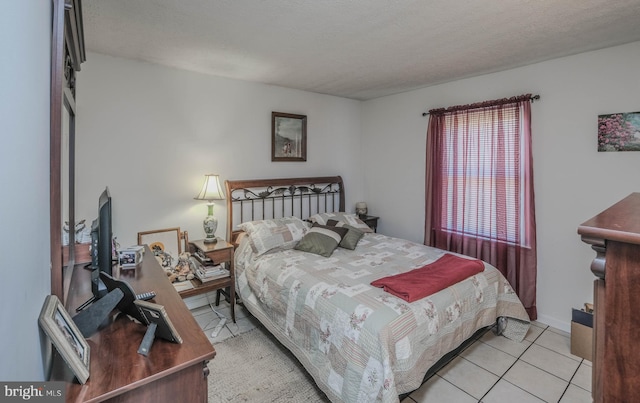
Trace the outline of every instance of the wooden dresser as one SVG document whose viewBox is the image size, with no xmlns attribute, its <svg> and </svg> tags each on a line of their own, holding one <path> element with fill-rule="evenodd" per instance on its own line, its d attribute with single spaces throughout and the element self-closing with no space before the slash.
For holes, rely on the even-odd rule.
<svg viewBox="0 0 640 403">
<path fill-rule="evenodd" d="M 585 243 L 590 244 L 597 254 L 591 265 L 591 270 L 597 278 L 594 283 L 594 308 L 595 312 L 593 354 L 593 378 L 592 391 L 594 402 L 640 402 L 640 350 L 636 344 L 640 337 L 640 193 L 634 193 L 579 226 L 578 231 Z"/>
<path fill-rule="evenodd" d="M 115 266 L 113 276 L 129 283 L 136 293 L 155 291 L 157 296 L 151 301 L 164 306 L 172 323 L 183 340 L 181 345 L 156 338 L 147 357 L 139 354 L 137 350 L 147 328 L 124 315 L 112 316 L 99 331 L 87 339 L 90 347 L 90 378 L 83 386 L 73 379 L 73 375 L 59 356 L 55 357 L 52 379 L 67 381 L 66 402 L 207 402 L 207 391 L 208 361 L 214 358 L 215 350 L 154 257 L 146 247 L 143 262 L 134 270 L 118 270 Z M 91 296 L 90 281 L 90 272 L 79 265 L 75 268 L 71 281 L 67 310 L 74 316 L 76 308 Z"/>
</svg>

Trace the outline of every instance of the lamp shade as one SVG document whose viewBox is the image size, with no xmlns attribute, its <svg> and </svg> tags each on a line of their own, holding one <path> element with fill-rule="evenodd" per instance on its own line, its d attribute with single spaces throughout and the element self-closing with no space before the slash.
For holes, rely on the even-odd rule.
<svg viewBox="0 0 640 403">
<path fill-rule="evenodd" d="M 209 201 L 216 200 L 221 200 L 225 199 L 225 197 L 219 179 L 219 175 L 213 174 L 205 175 L 205 180 L 202 187 L 201 191 L 199 193 L 194 199 L 199 200 L 205 200 Z"/>
</svg>

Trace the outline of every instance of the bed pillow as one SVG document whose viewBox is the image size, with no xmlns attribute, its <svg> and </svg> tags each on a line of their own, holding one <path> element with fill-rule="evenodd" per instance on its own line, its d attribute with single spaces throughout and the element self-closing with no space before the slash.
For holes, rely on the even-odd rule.
<svg viewBox="0 0 640 403">
<path fill-rule="evenodd" d="M 358 229 L 366 233 L 372 233 L 373 231 L 368 225 L 358 218 L 356 214 L 352 214 L 341 212 L 335 212 L 333 213 L 324 213 L 316 214 L 310 217 L 309 216 L 309 221 L 317 223 L 323 225 L 328 225 L 328 220 L 334 220 L 353 227 Z"/>
<path fill-rule="evenodd" d="M 348 229 L 347 234 L 343 238 L 338 247 L 354 250 L 355 249 L 359 241 L 364 235 L 363 231 L 350 225 L 334 220 L 328 220 L 327 225 L 332 226 L 340 227 Z"/>
<path fill-rule="evenodd" d="M 300 242 L 296 245 L 295 249 L 320 255 L 328 258 L 338 246 L 349 229 L 340 227 L 319 225 L 314 223 L 310 230 L 305 234 Z"/>
<path fill-rule="evenodd" d="M 292 249 L 303 237 L 309 228 L 305 222 L 296 217 L 285 217 L 283 218 L 246 222 L 239 225 L 239 228 L 246 232 L 253 250 L 258 256 L 273 250 L 279 250 Z"/>
</svg>

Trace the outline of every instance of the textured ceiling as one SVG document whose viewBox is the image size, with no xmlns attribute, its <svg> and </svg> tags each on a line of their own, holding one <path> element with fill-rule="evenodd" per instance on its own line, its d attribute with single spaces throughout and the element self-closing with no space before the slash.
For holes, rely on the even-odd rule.
<svg viewBox="0 0 640 403">
<path fill-rule="evenodd" d="M 640 40 L 640 0 L 315 0 L 301 1 L 279 0 L 83 0 L 84 27 L 87 51 L 140 60 L 213 75 L 363 100 L 534 63 L 554 58 Z"/>
</svg>

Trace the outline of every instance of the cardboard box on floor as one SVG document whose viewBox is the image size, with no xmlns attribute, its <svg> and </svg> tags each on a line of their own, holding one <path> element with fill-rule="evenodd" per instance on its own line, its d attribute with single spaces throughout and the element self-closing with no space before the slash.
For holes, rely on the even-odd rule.
<svg viewBox="0 0 640 403">
<path fill-rule="evenodd" d="M 578 356 L 587 360 L 592 361 L 593 324 L 593 313 L 586 312 L 582 310 L 574 309 L 572 311 L 571 334 L 571 354 Z"/>
</svg>

